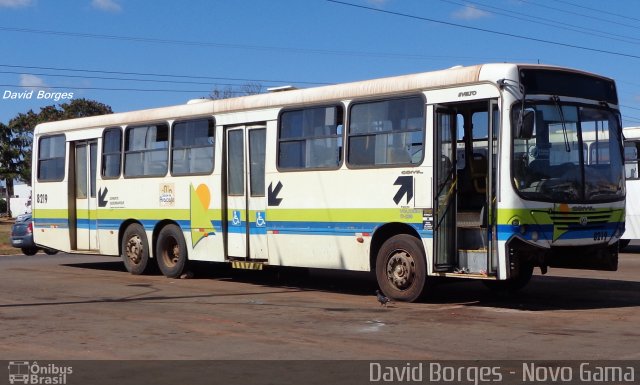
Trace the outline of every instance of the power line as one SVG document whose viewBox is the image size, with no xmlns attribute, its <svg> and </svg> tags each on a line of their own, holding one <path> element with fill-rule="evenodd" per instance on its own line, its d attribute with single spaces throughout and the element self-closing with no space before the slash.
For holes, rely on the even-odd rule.
<svg viewBox="0 0 640 385">
<path fill-rule="evenodd" d="M 141 82 L 163 83 L 178 84 L 194 84 L 203 85 L 226 86 L 241 86 L 245 84 L 233 83 L 221 83 L 201 82 L 189 81 L 167 80 L 150 79 L 128 78 L 115 77 L 97 76 L 55 74 L 43 73 L 25 72 L 17 71 L 0 71 L 0 74 L 15 74 L 39 76 L 59 77 L 68 78 L 93 79 L 102 80 L 134 81 Z M 272 85 L 262 85 L 269 88 Z"/>
<path fill-rule="evenodd" d="M 466 1 L 463 3 L 451 0 L 439 0 L 439 1 L 464 7 L 470 4 L 476 6 L 480 9 L 493 14 L 504 16 L 512 19 L 521 20 L 542 25 L 548 26 L 559 29 L 571 31 L 584 34 L 627 43 L 632 44 L 640 44 L 640 39 L 630 36 L 615 34 L 608 32 L 567 23 L 566 21 L 559 22 L 551 19 L 534 16 L 519 12 L 509 10 L 473 1 Z"/>
<path fill-rule="evenodd" d="M 233 81 L 256 82 L 290 83 L 304 84 L 327 85 L 332 83 L 311 82 L 305 81 L 278 80 L 256 79 L 237 78 L 225 77 L 217 77 L 193 75 L 167 74 L 153 73 L 129 72 L 114 71 L 72 68 L 48 67 L 4 64 L 0 64 L 0 67 L 48 70 L 73 72 L 92 73 L 114 74 L 123 75 L 147 76 L 156 77 L 166 77 L 175 78 L 196 79 L 224 80 Z"/>
<path fill-rule="evenodd" d="M 614 16 L 627 19 L 636 21 L 640 21 L 640 19 L 624 15 L 611 12 L 605 10 L 592 8 L 579 4 L 568 1 L 562 0 L 554 0 L 557 2 L 567 4 L 575 7 L 589 10 L 594 11 L 600 13 L 608 14 Z"/>
<path fill-rule="evenodd" d="M 113 91 L 121 91 L 144 92 L 169 92 L 192 93 L 209 93 L 213 90 L 191 90 L 151 89 L 129 88 L 115 88 L 93 87 L 79 87 L 75 86 L 71 87 L 67 86 L 58 86 L 42 85 L 44 86 L 34 85 L 29 86 L 27 85 L 5 84 L 0 84 L 0 87 L 30 88 L 33 89 L 67 89 L 90 90 Z"/>
<path fill-rule="evenodd" d="M 579 16 L 594 20 L 600 21 L 621 26 L 623 26 L 635 29 L 640 29 L 640 27 L 633 25 L 621 23 L 619 21 L 615 21 L 609 20 L 602 18 L 584 14 L 550 6 L 541 4 L 527 0 L 519 0 L 528 4 L 539 7 L 553 10 L 577 16 Z"/>
<path fill-rule="evenodd" d="M 488 33 L 542 43 L 589 51 L 602 53 L 625 57 L 631 58 L 640 59 L 640 56 L 631 54 L 606 50 L 558 42 L 510 33 L 503 32 L 482 28 L 469 26 L 435 19 L 417 16 L 399 12 L 385 10 L 367 6 L 354 4 L 336 0 L 325 0 L 325 1 L 338 4 L 372 11 L 424 21 L 461 28 Z"/>
<path fill-rule="evenodd" d="M 370 57 L 401 59 L 436 60 L 440 60 L 444 59 L 449 60 L 457 57 L 438 56 L 432 56 L 398 53 L 387 53 L 345 50 L 332 50 L 304 48 L 250 45 L 181 40 L 153 38 L 132 36 L 96 34 L 64 31 L 46 30 L 0 26 L 0 31 L 51 35 L 58 36 L 123 41 L 163 44 L 168 44 L 192 46 L 203 46 L 224 48 L 269 51 L 273 51 L 295 53 L 313 53 L 311 54 Z M 483 58 L 486 59 L 493 59 L 502 61 L 505 58 Z M 458 57 L 464 59 L 479 59 L 468 57 Z"/>
</svg>

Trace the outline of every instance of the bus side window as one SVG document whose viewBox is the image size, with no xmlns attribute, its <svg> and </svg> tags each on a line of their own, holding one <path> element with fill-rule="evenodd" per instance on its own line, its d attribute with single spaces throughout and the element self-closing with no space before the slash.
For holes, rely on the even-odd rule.
<svg viewBox="0 0 640 385">
<path fill-rule="evenodd" d="M 209 174 L 213 171 L 214 163 L 214 134 L 215 124 L 213 119 L 199 119 L 195 120 L 175 122 L 173 126 L 171 168 L 172 175 L 186 175 Z"/>
<path fill-rule="evenodd" d="M 60 181 L 64 179 L 65 172 L 64 168 L 66 149 L 66 142 L 64 134 L 40 138 L 38 153 L 38 181 Z"/>
<path fill-rule="evenodd" d="M 124 173 L 125 177 L 163 176 L 167 174 L 168 156 L 168 125 L 163 123 L 127 128 L 125 135 L 125 154 Z"/>
<path fill-rule="evenodd" d="M 300 110 L 291 110 L 283 111 L 279 118 L 278 145 L 278 154 L 277 165 L 279 169 L 288 170 L 319 169 L 335 169 L 339 167 L 342 158 L 343 138 L 342 134 L 343 114 L 342 106 L 337 105 L 326 107 L 313 107 Z"/>
<path fill-rule="evenodd" d="M 380 101 L 355 103 L 350 110 L 350 119 L 348 127 L 348 165 L 362 167 L 390 166 L 401 165 L 415 165 L 421 162 L 423 157 L 423 151 L 425 119 L 425 107 L 423 97 L 407 97 Z"/>
<path fill-rule="evenodd" d="M 103 178 L 119 178 L 121 171 L 121 160 L 122 138 L 122 130 L 118 127 L 113 128 L 106 128 L 103 134 L 103 150 L 101 171 Z"/>
<path fill-rule="evenodd" d="M 627 141 L 624 146 L 625 168 L 625 175 L 627 179 L 639 179 L 638 171 L 639 165 L 638 153 L 638 149 L 640 146 L 640 142 Z"/>
</svg>

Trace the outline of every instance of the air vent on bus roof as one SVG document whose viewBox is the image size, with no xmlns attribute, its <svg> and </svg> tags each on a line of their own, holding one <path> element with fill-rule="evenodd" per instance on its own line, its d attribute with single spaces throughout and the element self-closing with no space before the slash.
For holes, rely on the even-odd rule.
<svg viewBox="0 0 640 385">
<path fill-rule="evenodd" d="M 200 98 L 198 99 L 191 99 L 187 101 L 187 104 L 196 104 L 212 100 L 210 99 L 204 98 Z"/>
<path fill-rule="evenodd" d="M 276 92 L 280 92 L 296 90 L 298 89 L 294 86 L 290 85 L 286 85 L 284 86 L 283 86 L 267 88 L 267 91 L 270 92 L 274 93 Z"/>
</svg>

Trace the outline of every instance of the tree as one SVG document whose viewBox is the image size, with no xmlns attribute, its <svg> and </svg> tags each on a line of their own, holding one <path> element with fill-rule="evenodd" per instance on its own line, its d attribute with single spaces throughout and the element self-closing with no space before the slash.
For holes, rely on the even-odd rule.
<svg viewBox="0 0 640 385">
<path fill-rule="evenodd" d="M 37 124 L 54 121 L 113 113 L 111 106 L 95 101 L 81 98 L 82 99 L 74 99 L 68 103 L 46 106 L 41 108 L 39 113 L 34 113 L 32 109 L 25 113 L 21 113 L 9 121 L 8 125 L 0 124 L 0 179 L 5 179 L 7 190 L 7 213 L 10 213 L 9 199 L 13 194 L 13 181 L 17 179 L 27 183 L 31 183 L 31 168 L 33 131 Z"/>
<path fill-rule="evenodd" d="M 238 91 L 235 91 L 229 86 L 221 90 L 216 87 L 212 91 L 209 96 L 209 98 L 214 100 L 232 98 L 232 97 L 258 94 L 262 92 L 262 85 L 258 83 L 252 82 L 254 83 L 248 83 L 241 85 Z"/>
</svg>

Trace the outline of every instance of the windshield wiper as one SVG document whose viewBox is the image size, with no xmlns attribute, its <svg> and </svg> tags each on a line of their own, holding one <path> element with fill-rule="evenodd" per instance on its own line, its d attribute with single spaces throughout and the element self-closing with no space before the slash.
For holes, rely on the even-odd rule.
<svg viewBox="0 0 640 385">
<path fill-rule="evenodd" d="M 566 152 L 571 152 L 571 150 L 566 126 L 566 122 L 564 116 L 563 111 L 560 105 L 560 100 L 558 96 L 555 95 L 551 98 L 554 103 L 557 109 L 560 116 L 561 122 L 564 141 L 565 147 Z"/>
</svg>

